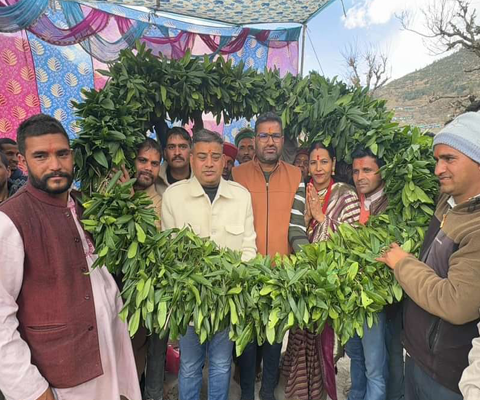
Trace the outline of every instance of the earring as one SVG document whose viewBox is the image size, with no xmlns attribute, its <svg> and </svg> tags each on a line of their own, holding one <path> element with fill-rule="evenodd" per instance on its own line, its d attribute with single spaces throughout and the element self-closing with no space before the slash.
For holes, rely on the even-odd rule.
<svg viewBox="0 0 480 400">
<path fill-rule="evenodd" d="M 333 169 L 332 172 L 332 176 L 335 175 L 335 169 Z"/>
</svg>

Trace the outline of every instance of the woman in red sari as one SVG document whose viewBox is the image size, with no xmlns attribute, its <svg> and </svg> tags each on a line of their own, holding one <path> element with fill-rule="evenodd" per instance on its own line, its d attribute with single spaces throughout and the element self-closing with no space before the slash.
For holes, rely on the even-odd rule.
<svg viewBox="0 0 480 400">
<path fill-rule="evenodd" d="M 314 142 L 309 151 L 309 173 L 312 178 L 307 186 L 305 220 L 308 236 L 311 243 L 327 240 L 331 229 L 334 233 L 340 224 L 358 222 L 360 215 L 360 204 L 355 189 L 349 185 L 334 180 L 336 159 L 333 149 L 325 146 L 320 142 Z M 282 372 L 286 379 L 285 393 L 287 398 L 302 400 L 324 400 L 328 394 L 332 400 L 336 400 L 335 370 L 333 357 L 334 339 L 334 332 L 327 322 L 322 333 L 318 335 L 309 331 L 297 329 L 290 332 L 286 354 L 283 363 Z"/>
</svg>

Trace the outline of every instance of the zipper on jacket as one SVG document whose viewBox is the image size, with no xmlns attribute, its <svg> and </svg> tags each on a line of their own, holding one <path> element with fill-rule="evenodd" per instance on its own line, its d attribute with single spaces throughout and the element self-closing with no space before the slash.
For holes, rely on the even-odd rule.
<svg viewBox="0 0 480 400">
<path fill-rule="evenodd" d="M 268 182 L 266 178 L 263 170 L 260 164 L 259 166 L 266 183 L 267 204 L 266 221 L 266 250 L 265 252 L 267 256 L 268 254 L 269 242 L 269 182 L 274 172 L 278 169 L 279 165 L 279 162 L 275 167 L 270 173 L 268 180 Z"/>
<path fill-rule="evenodd" d="M 269 233 L 269 181 L 266 181 L 266 185 L 267 201 L 266 223 L 266 255 L 268 255 Z"/>
<path fill-rule="evenodd" d="M 440 321 L 439 317 L 434 323 L 429 335 L 428 340 L 429 349 L 433 352 L 434 349 L 436 345 L 436 343 L 438 339 L 438 334 L 440 322 Z"/>
</svg>

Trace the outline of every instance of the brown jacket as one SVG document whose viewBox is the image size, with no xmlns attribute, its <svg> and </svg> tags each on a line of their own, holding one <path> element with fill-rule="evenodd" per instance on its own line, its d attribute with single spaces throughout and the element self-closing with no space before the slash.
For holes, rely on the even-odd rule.
<svg viewBox="0 0 480 400">
<path fill-rule="evenodd" d="M 258 252 L 263 255 L 273 256 L 277 253 L 285 256 L 291 252 L 288 239 L 288 234 L 292 207 L 295 195 L 302 179 L 300 169 L 282 161 L 278 162 L 267 183 L 259 162 L 256 159 L 236 167 L 232 171 L 233 180 L 247 188 L 251 195 L 253 208 L 255 230 L 257 235 L 256 243 Z"/>
<path fill-rule="evenodd" d="M 420 261 L 411 255 L 396 264 L 395 276 L 410 298 L 406 302 L 404 311 L 405 327 L 404 346 L 411 357 L 434 379 L 451 390 L 460 393 L 458 386 L 462 372 L 468 365 L 468 353 L 472 347 L 472 340 L 478 336 L 477 324 L 479 320 L 480 296 L 480 198 L 476 198 L 451 208 L 447 204 L 448 196 L 443 196 L 440 200 L 426 236 L 420 256 Z"/>
</svg>

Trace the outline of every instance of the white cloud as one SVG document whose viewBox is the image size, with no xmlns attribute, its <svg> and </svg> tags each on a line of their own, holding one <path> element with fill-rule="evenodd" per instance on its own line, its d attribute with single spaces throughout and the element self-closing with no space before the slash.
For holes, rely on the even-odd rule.
<svg viewBox="0 0 480 400">
<path fill-rule="evenodd" d="M 409 28 L 418 32 L 426 32 L 426 23 L 425 16 L 422 11 L 427 10 L 430 5 L 438 5 L 438 0 L 358 0 L 347 12 L 347 16 L 342 17 L 345 28 L 349 29 L 362 28 L 374 29 L 375 27 L 393 22 L 397 15 L 405 12 L 411 17 L 408 18 Z M 412 32 L 400 29 L 400 22 L 391 25 L 392 29 L 390 34 L 378 43 L 375 43 L 375 47 L 381 49 L 389 48 L 388 55 L 392 78 L 396 79 L 417 69 L 421 69 L 434 61 L 447 55 L 446 53 L 432 54 L 431 50 L 435 48 L 435 42 L 426 40 L 419 35 Z M 471 7 L 474 8 L 480 5 L 480 0 L 470 0 Z"/>
<path fill-rule="evenodd" d="M 397 13 L 401 13 L 403 11 L 415 11 L 420 7 L 419 5 L 420 1 L 416 0 L 363 0 L 360 2 L 355 4 L 346 12 L 346 16 L 342 16 L 344 26 L 348 29 L 362 28 L 372 25 L 379 25 L 388 23 Z"/>
<path fill-rule="evenodd" d="M 392 69 L 392 79 L 396 79 L 416 70 L 424 67 L 436 60 L 446 55 L 433 55 L 426 49 L 425 44 L 420 36 L 412 32 L 406 31 L 399 31 L 391 38 L 390 45 L 389 62 Z"/>
</svg>

